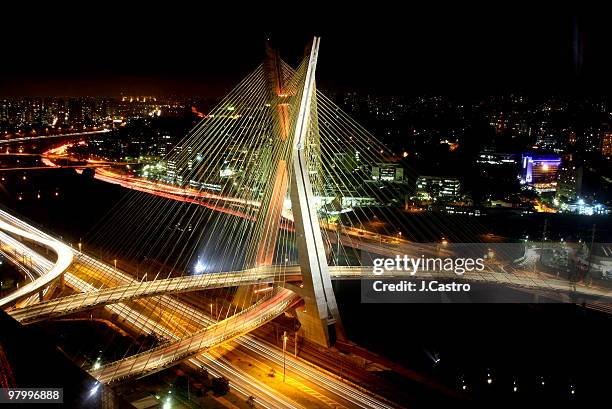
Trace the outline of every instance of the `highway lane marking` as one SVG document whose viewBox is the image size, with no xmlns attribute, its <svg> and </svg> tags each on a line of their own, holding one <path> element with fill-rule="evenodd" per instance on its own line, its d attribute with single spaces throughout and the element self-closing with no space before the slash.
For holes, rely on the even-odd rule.
<svg viewBox="0 0 612 409">
<path fill-rule="evenodd" d="M 322 402 L 327 406 L 336 409 L 349 409 L 349 408 L 330 398 L 324 395 L 300 381 L 286 374 L 285 379 L 285 383 L 297 389 L 302 392 L 315 398 Z M 246 354 L 236 346 L 233 347 L 229 345 L 220 345 L 214 353 L 218 357 L 223 356 L 226 354 L 218 350 L 224 349 L 228 352 L 232 352 L 238 355 L 246 356 L 246 359 L 242 357 L 242 361 L 248 363 L 249 360 L 259 364 L 256 366 L 260 369 L 270 368 L 274 369 L 275 373 L 280 373 L 272 366 L 279 366 L 271 358 L 272 365 L 262 361 L 258 358 Z M 304 382 L 312 382 L 305 379 Z M 225 358 L 228 359 L 226 355 Z"/>
</svg>

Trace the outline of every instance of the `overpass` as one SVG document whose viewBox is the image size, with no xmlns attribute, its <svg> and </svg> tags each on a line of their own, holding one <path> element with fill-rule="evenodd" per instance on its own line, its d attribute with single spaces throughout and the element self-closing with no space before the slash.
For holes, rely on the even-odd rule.
<svg viewBox="0 0 612 409">
<path fill-rule="evenodd" d="M 130 284 L 90 291 L 34 304 L 26 307 L 13 310 L 9 314 L 22 323 L 32 323 L 76 313 L 97 307 L 148 297 L 247 285 L 271 285 L 280 267 L 265 266 L 246 270 L 215 273 L 159 279 L 135 282 Z M 609 289 L 596 286 L 588 286 L 583 283 L 572 284 L 565 279 L 545 274 L 535 274 L 526 268 L 514 269 L 510 272 L 496 271 L 492 267 L 480 272 L 467 272 L 460 276 L 451 272 L 433 271 L 420 271 L 416 277 L 402 271 L 385 271 L 384 275 L 373 275 L 371 266 L 330 266 L 330 274 L 333 280 L 342 279 L 356 280 L 371 279 L 386 280 L 390 279 L 455 280 L 463 282 L 487 283 L 521 289 L 532 289 L 544 292 L 566 294 L 570 292 L 577 296 L 597 297 L 601 300 L 612 299 L 612 295 Z M 302 281 L 300 265 L 282 266 L 282 273 L 288 282 L 298 282 Z"/>
<path fill-rule="evenodd" d="M 141 281 L 136 283 L 67 296 L 36 304 L 26 308 L 17 309 L 10 312 L 13 317 L 24 324 L 54 318 L 100 306 L 128 301 L 135 299 L 167 294 L 172 294 L 233 286 L 263 284 L 271 283 L 274 275 L 269 268 L 252 271 L 245 271 L 214 273 L 203 275 L 179 277 L 146 281 Z M 299 274 L 299 268 L 295 269 Z"/>
<path fill-rule="evenodd" d="M 73 252 L 68 246 L 48 236 L 44 237 L 21 228 L 13 224 L 17 220 L 12 215 L 0 209 L 0 230 L 34 242 L 39 245 L 53 250 L 57 256 L 57 261 L 48 272 L 37 279 L 26 284 L 10 294 L 0 299 L 0 307 L 5 307 L 14 303 L 21 299 L 33 294 L 41 291 L 56 279 L 60 278 L 65 271 L 69 268 L 73 260 Z"/>
<path fill-rule="evenodd" d="M 104 383 L 110 383 L 134 376 L 144 376 L 162 369 L 247 333 L 282 314 L 295 303 L 299 302 L 299 297 L 290 290 L 278 288 L 271 297 L 265 298 L 248 308 L 191 335 L 150 350 L 116 361 L 91 372 L 92 376 Z"/>
<path fill-rule="evenodd" d="M 232 341 L 243 347 L 255 356 L 280 362 L 285 361 L 288 368 L 324 390 L 330 391 L 336 396 L 364 409 L 374 408 L 391 409 L 389 405 L 357 388 L 313 367 L 300 359 L 288 354 L 284 356 L 274 347 L 249 335 L 244 335 Z M 151 321 L 150 314 L 161 307 L 166 311 L 175 312 L 174 321 L 184 322 L 191 321 L 201 328 L 206 328 L 216 322 L 213 318 L 177 299 L 164 295 L 145 301 L 146 308 L 140 313 L 135 307 L 122 303 L 106 306 L 111 313 L 117 314 L 119 322 L 126 324 L 142 334 L 153 334 L 165 340 L 179 340 L 185 332 L 162 322 Z M 203 352 L 187 361 L 198 368 L 206 367 L 210 373 L 219 376 L 224 376 L 230 380 L 234 389 L 240 391 L 245 397 L 256 396 L 260 406 L 270 409 L 292 409 L 304 407 L 277 394 L 266 385 L 257 379 L 252 377 L 225 360 Z M 70 273 L 66 273 L 66 285 L 76 291 L 87 293 L 96 291 L 97 287 L 91 284 L 94 277 L 83 280 Z M 104 275 L 109 277 L 109 285 L 137 281 L 110 266 L 100 263 L 104 268 Z M 30 249 L 33 262 L 28 268 L 36 268 L 42 271 L 47 271 L 53 267 L 53 263 L 44 257 L 39 257 Z M 20 252 L 28 251 L 23 245 L 17 241 L 13 244 L 19 247 Z M 76 255 L 81 258 L 89 258 L 85 255 Z M 87 263 L 92 263 L 96 260 L 86 260 Z"/>
</svg>

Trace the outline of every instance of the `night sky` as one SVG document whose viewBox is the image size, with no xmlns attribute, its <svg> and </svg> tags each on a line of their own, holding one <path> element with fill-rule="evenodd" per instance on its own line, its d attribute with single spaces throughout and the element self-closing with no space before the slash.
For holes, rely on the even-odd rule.
<svg viewBox="0 0 612 409">
<path fill-rule="evenodd" d="M 4 41 L 0 61 L 0 95 L 70 95 L 169 94 L 191 96 L 220 96 L 261 61 L 264 41 L 269 36 L 280 47 L 283 57 L 292 63 L 297 62 L 313 33 L 322 36 L 318 74 L 319 86 L 333 90 L 364 90 L 369 92 L 402 95 L 425 93 L 500 93 L 512 91 L 556 93 L 575 92 L 606 94 L 611 90 L 610 74 L 612 34 L 607 13 L 600 10 L 554 12 L 529 8 L 448 9 L 442 6 L 428 10 L 398 8 L 391 3 L 369 2 L 366 9 L 351 5 L 353 12 L 315 3 L 312 13 L 298 17 L 297 2 L 285 12 L 272 6 L 249 10 L 237 6 L 225 9 L 210 8 L 204 4 L 160 9 L 156 3 L 151 2 L 138 6 L 101 4 L 99 9 L 78 10 L 76 16 L 53 6 L 34 15 L 27 9 L 8 13 L 3 20 Z"/>
</svg>

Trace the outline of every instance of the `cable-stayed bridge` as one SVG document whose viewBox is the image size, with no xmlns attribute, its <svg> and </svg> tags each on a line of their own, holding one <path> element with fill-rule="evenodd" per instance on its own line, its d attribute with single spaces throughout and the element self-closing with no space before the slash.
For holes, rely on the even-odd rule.
<svg viewBox="0 0 612 409">
<path fill-rule="evenodd" d="M 315 74 L 320 40 L 316 37 L 306 59 L 295 69 L 281 60 L 275 52 L 269 51 L 265 63 L 257 67 L 169 154 L 159 172 L 153 169 L 147 178 L 120 178 L 104 169 L 97 175 L 134 190 L 113 211 L 91 238 L 91 247 L 103 252 L 105 261 L 73 249 L 8 214 L 0 215 L 7 235 L 0 236 L 0 241 L 31 255 L 31 265 L 46 274 L 1 301 L 6 306 L 37 293 L 62 276 L 66 285 L 78 294 L 38 303 L 36 297 L 10 313 L 25 322 L 49 319 L 103 305 L 118 316 L 123 323 L 139 331 L 155 334 L 168 341 L 158 347 L 108 364 L 92 373 L 103 382 L 114 382 L 155 372 L 242 335 L 288 311 L 300 320 L 302 336 L 318 344 L 329 346 L 343 332 L 331 282 L 333 277 L 365 277 L 371 272 L 356 251 L 393 256 L 406 245 L 419 255 L 427 251 L 424 246 L 362 228 L 368 217 L 368 204 L 395 203 L 394 194 L 379 183 L 363 183 L 370 165 L 388 161 L 389 150 L 316 89 Z M 466 274 L 465 279 L 547 290 L 566 289 L 567 283 L 546 277 L 489 271 L 482 274 Z M 217 320 L 169 294 L 209 289 L 217 299 L 232 300 Z M 54 262 L 14 239 L 14 234 L 52 249 L 58 256 Z M 129 266 L 145 264 L 150 281 L 139 280 L 117 267 L 117 259 Z M 587 293 L 597 293 L 597 288 L 576 287 Z M 342 220 L 344 213 L 353 213 L 354 219 Z M 264 283 L 271 291 L 254 291 Z"/>
<path fill-rule="evenodd" d="M 275 55 L 270 54 L 268 61 L 253 72 L 188 136 L 186 152 L 175 148 L 174 170 L 168 169 L 168 175 L 174 175 L 173 182 L 180 186 L 183 180 L 211 180 L 219 170 L 219 161 L 234 167 L 220 172 L 241 173 L 241 178 L 232 178 L 232 199 L 208 196 L 209 201 L 216 202 L 214 210 L 224 209 L 221 220 L 208 221 L 217 232 L 230 233 L 230 242 L 226 243 L 222 261 L 231 264 L 238 262 L 244 267 L 270 267 L 273 271 L 271 278 L 275 289 L 262 299 L 256 300 L 250 291 L 236 295 L 236 312 L 227 316 L 220 327 L 232 337 L 248 330 L 253 324 L 236 323 L 245 315 L 259 325 L 281 313 L 296 300 L 295 292 L 299 292 L 305 306 L 300 311 L 305 337 L 327 346 L 331 341 L 328 331 L 339 319 L 314 199 L 313 186 L 324 187 L 311 178 L 320 178 L 321 160 L 316 99 L 315 76 L 319 39 L 315 38 L 309 54 L 297 69 L 293 70 Z M 281 267 L 274 270 L 275 258 L 281 257 L 288 261 L 290 254 L 278 254 L 279 244 L 292 251 L 299 260 L 302 284 L 287 290 Z M 286 197 L 291 199 L 292 237 L 287 236 L 290 229 L 279 229 L 286 221 L 286 217 L 281 220 Z M 213 159 L 200 166 L 193 166 L 195 149 L 191 145 L 206 147 L 197 149 Z M 240 207 L 250 226 L 241 225 L 223 216 L 236 216 L 235 207 Z M 179 253 L 179 261 L 191 260 L 196 249 L 184 246 Z M 167 220 L 177 217 L 166 204 L 164 209 L 155 215 Z M 89 262 L 88 269 L 105 274 L 106 267 Z M 180 221 L 193 222 L 195 214 L 184 215 L 177 208 Z M 233 280 L 231 273 L 224 276 L 226 287 L 228 283 L 240 284 L 242 279 Z M 133 204 L 120 214 L 126 218 L 137 207 Z M 67 282 L 78 286 L 78 277 L 68 275 Z M 142 230 L 154 224 L 134 224 L 136 230 Z M 141 205 L 149 199 L 141 200 L 140 212 L 147 212 L 152 209 Z M 51 268 L 65 270 L 69 266 L 61 264 Z M 205 246 L 210 246 L 214 232 L 206 240 Z M 235 167 L 237 161 L 243 166 L 239 171 Z M 145 243 L 152 236 L 150 231 L 145 237 Z M 260 201 L 260 207 L 253 206 L 253 201 Z M 82 268 L 83 262 L 80 258 L 77 269 Z M 277 310 L 276 304 L 285 306 Z M 216 340 L 226 339 L 215 335 Z"/>
</svg>

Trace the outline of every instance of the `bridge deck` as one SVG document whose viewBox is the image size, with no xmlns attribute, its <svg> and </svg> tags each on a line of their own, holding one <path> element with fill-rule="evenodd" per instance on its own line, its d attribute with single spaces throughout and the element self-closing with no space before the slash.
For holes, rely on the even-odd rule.
<svg viewBox="0 0 612 409">
<path fill-rule="evenodd" d="M 264 299 L 239 313 L 227 318 L 189 336 L 181 338 L 153 349 L 109 364 L 90 373 L 101 382 L 110 383 L 134 376 L 143 376 L 172 365 L 178 361 L 185 359 L 251 331 L 281 314 L 300 298 L 288 289 L 278 288 L 272 296 Z"/>
</svg>

